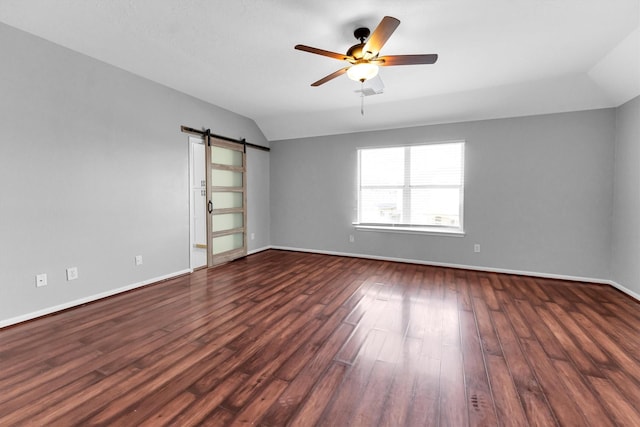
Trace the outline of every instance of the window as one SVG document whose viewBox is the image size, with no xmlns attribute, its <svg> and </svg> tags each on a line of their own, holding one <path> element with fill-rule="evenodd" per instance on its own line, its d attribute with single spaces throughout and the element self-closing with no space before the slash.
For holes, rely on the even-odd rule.
<svg viewBox="0 0 640 427">
<path fill-rule="evenodd" d="M 422 231 L 436 231 L 454 233 L 463 233 L 464 141 L 443 143 L 377 148 L 364 148 L 358 150 L 358 202 L 356 226 L 364 228 L 399 229 Z"/>
</svg>

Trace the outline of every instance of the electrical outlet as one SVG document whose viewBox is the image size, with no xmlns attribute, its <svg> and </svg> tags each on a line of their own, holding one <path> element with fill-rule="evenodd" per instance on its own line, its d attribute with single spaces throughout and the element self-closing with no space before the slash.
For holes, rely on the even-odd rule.
<svg viewBox="0 0 640 427">
<path fill-rule="evenodd" d="M 354 243 L 355 240 L 354 235 L 349 235 L 349 241 L 350 243 Z"/>
<path fill-rule="evenodd" d="M 476 253 L 480 253 L 480 244 L 474 244 L 474 252 Z"/>
<path fill-rule="evenodd" d="M 42 287 L 47 285 L 47 274 L 40 274 L 36 275 L 36 287 Z"/>
<path fill-rule="evenodd" d="M 71 267 L 66 269 L 67 281 L 69 281 L 74 280 L 78 278 L 78 271 L 77 267 Z"/>
<path fill-rule="evenodd" d="M 143 264 L 143 260 L 142 255 L 137 255 L 139 256 L 135 256 L 135 265 L 138 266 Z"/>
<path fill-rule="evenodd" d="M 253 240 L 255 239 L 255 233 L 250 233 L 250 239 Z"/>
</svg>

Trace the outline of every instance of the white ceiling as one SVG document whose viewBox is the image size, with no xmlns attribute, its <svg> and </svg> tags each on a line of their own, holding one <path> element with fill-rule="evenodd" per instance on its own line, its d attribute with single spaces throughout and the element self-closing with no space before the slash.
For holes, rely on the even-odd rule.
<svg viewBox="0 0 640 427">
<path fill-rule="evenodd" d="M 272 140 L 440 123 L 617 106 L 640 94 L 640 0 L 184 0 L 0 0 L 0 21 L 193 96 L 254 119 L 268 139 Z M 365 116 L 360 116 L 359 84 L 342 76 L 318 88 L 309 84 L 345 65 L 336 60 L 295 50 L 294 45 L 299 43 L 342 53 L 357 42 L 352 33 L 357 26 L 368 26 L 372 31 L 385 14 L 398 18 L 402 22 L 380 54 L 439 53 L 439 61 L 433 65 L 385 67 L 379 71 L 386 88 L 383 94 L 365 97 Z"/>
</svg>

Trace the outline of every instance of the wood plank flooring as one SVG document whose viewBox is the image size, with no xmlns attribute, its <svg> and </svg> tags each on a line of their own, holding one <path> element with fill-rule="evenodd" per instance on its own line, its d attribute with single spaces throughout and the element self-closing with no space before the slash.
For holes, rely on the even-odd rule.
<svg viewBox="0 0 640 427">
<path fill-rule="evenodd" d="M 269 250 L 219 267 L 166 281 L 47 317 L 0 330 L 0 426 L 66 426 L 79 425 L 142 426 L 241 425 L 284 426 L 640 426 L 640 304 L 608 286 L 314 254 Z"/>
</svg>

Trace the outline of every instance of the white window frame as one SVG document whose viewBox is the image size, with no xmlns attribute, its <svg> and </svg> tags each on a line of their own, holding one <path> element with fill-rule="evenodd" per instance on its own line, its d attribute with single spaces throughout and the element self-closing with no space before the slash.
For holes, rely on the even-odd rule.
<svg viewBox="0 0 640 427">
<path fill-rule="evenodd" d="M 451 140 L 449 141 L 425 142 L 399 145 L 360 147 L 357 148 L 357 154 L 356 213 L 356 218 L 352 225 L 358 230 L 369 231 L 395 232 L 399 233 L 440 234 L 455 236 L 464 236 L 464 200 L 465 178 L 465 152 L 466 140 Z M 396 148 L 401 147 L 405 149 L 405 157 L 404 180 L 403 185 L 393 186 L 370 186 L 370 188 L 401 188 L 403 192 L 411 189 L 422 188 L 459 188 L 460 192 L 459 213 L 459 226 L 433 225 L 385 224 L 364 223 L 360 222 L 361 206 L 361 197 L 360 193 L 362 188 L 360 180 L 361 174 L 361 154 L 362 150 L 389 148 Z M 462 177 L 460 185 L 417 185 L 411 186 L 409 182 L 409 168 L 406 166 L 410 161 L 409 155 L 411 147 L 441 144 L 450 144 L 453 143 L 462 143 Z M 410 212 L 409 206 L 405 206 L 410 202 L 408 197 L 403 197 L 403 212 Z"/>
</svg>

